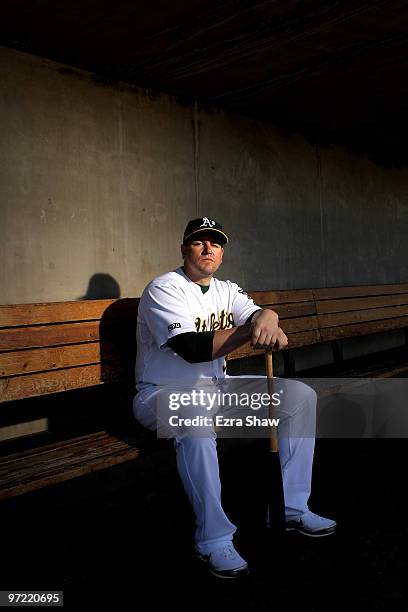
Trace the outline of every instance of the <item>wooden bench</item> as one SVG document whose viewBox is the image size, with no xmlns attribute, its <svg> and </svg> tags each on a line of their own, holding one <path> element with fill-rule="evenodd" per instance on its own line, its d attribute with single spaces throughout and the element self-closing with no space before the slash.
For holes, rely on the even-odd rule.
<svg viewBox="0 0 408 612">
<path fill-rule="evenodd" d="M 0 462 L 0 500 L 22 494 L 135 459 L 139 456 L 138 438 L 127 434 L 129 419 L 123 424 L 123 404 L 134 392 L 134 366 L 136 346 L 135 334 L 138 299 L 120 299 L 0 306 L 0 400 L 4 407 L 11 406 L 14 410 L 17 400 L 53 395 L 52 410 L 59 411 L 59 393 L 103 385 L 114 386 L 118 406 L 122 406 L 120 413 L 112 409 L 110 414 L 113 433 L 103 430 L 63 439 L 59 435 L 56 442 L 51 442 L 54 432 L 47 436 L 28 436 L 30 443 L 36 437 L 43 441 L 41 446 L 4 454 Z M 2 444 L 8 450 L 13 447 L 13 441 Z"/>
<path fill-rule="evenodd" d="M 65 393 L 99 387 L 112 388 L 122 409 L 108 409 L 103 429 L 79 435 L 59 436 L 54 442 L 53 434 L 25 436 L 30 441 L 29 448 L 16 448 L 13 439 L 2 443 L 3 451 L 0 460 L 0 500 L 10 498 L 139 458 L 143 436 L 134 419 L 134 432 L 128 417 L 123 419 L 134 392 L 135 334 L 138 298 L 0 306 L 0 403 L 10 412 L 25 399 L 50 397 L 52 410 L 59 411 L 58 398 Z M 336 367 L 342 360 L 341 341 L 346 338 L 398 329 L 408 329 L 408 284 L 266 292 L 254 292 L 250 294 L 259 305 L 272 308 L 279 313 L 281 325 L 288 336 L 291 349 L 331 342 Z M 229 361 L 260 354 L 246 344 L 229 355 Z M 293 351 L 284 351 L 286 376 L 294 374 Z M 408 364 L 398 364 L 401 371 L 408 368 Z M 378 373 L 384 376 L 389 374 L 383 367 Z"/>
</svg>

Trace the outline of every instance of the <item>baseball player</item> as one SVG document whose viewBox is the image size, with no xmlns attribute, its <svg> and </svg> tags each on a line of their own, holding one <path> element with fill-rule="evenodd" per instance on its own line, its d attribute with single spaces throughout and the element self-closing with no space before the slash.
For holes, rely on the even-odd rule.
<svg viewBox="0 0 408 612">
<path fill-rule="evenodd" d="M 217 280 L 213 275 L 221 264 L 228 237 L 219 223 L 207 216 L 189 221 L 185 230 L 181 247 L 183 266 L 156 278 L 147 285 L 140 300 L 137 325 L 136 393 L 133 405 L 135 418 L 149 429 L 158 429 L 158 400 L 170 387 L 190 392 L 192 381 L 199 381 L 200 389 L 217 388 L 226 381 L 241 377 L 226 377 L 225 355 L 249 341 L 258 348 L 278 350 L 287 347 L 288 339 L 280 327 L 277 312 L 259 307 L 235 282 Z M 197 556 L 207 564 L 211 573 L 220 578 L 236 578 L 247 572 L 248 566 L 232 544 L 236 527 L 225 514 L 222 505 L 215 429 L 210 422 L 205 421 L 205 435 L 197 435 L 188 423 L 174 433 L 177 468 L 196 517 L 195 548 Z M 319 516 L 310 511 L 307 504 L 310 495 L 315 435 L 293 437 L 297 425 L 307 422 L 315 427 L 316 392 L 300 381 L 277 379 L 285 391 L 283 403 L 276 412 L 288 426 L 278 430 L 285 503 L 286 529 L 315 537 L 334 534 L 337 522 Z M 252 386 L 247 378 L 241 380 L 243 386 Z"/>
</svg>

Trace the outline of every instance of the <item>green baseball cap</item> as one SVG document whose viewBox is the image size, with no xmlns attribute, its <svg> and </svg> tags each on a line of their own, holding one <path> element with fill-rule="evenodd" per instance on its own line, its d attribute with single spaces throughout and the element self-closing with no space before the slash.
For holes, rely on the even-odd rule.
<svg viewBox="0 0 408 612">
<path fill-rule="evenodd" d="M 220 223 L 209 217 L 201 217 L 189 221 L 184 232 L 183 239 L 183 244 L 186 244 L 191 238 L 198 238 L 199 234 L 208 233 L 214 234 L 214 237 L 222 246 L 228 242 L 228 237 L 224 231 Z"/>
</svg>

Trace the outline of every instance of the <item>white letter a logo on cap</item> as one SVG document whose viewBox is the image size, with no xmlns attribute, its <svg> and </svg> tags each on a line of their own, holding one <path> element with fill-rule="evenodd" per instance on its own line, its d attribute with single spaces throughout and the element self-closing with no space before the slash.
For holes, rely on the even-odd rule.
<svg viewBox="0 0 408 612">
<path fill-rule="evenodd" d="M 212 227 L 215 225 L 215 221 L 207 218 L 208 217 L 204 217 L 203 220 L 203 222 L 200 227 L 204 227 L 209 226 L 207 227 Z"/>
</svg>

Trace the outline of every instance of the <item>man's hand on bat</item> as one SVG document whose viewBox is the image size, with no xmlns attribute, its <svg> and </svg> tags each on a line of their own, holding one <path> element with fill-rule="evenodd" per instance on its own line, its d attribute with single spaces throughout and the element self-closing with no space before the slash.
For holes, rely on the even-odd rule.
<svg viewBox="0 0 408 612">
<path fill-rule="evenodd" d="M 251 321 L 250 336 L 251 345 L 256 349 L 271 349 L 275 351 L 283 349 L 288 346 L 288 339 L 286 335 L 279 326 L 279 319 L 278 315 L 275 311 L 268 309 L 264 309 L 255 313 Z"/>
</svg>

